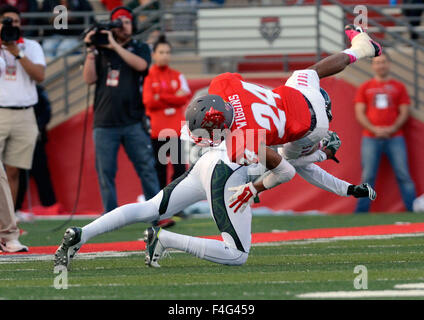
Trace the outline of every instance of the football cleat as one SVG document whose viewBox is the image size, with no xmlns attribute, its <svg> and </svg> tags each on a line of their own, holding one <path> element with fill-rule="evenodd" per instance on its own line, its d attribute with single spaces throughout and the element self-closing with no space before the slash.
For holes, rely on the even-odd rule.
<svg viewBox="0 0 424 320">
<path fill-rule="evenodd" d="M 159 260 L 162 256 L 165 250 L 165 249 L 160 242 L 158 236 L 161 230 L 161 227 L 150 227 L 144 231 L 144 240 L 146 244 L 145 259 L 145 265 L 153 267 L 161 267 L 158 263 Z"/>
<path fill-rule="evenodd" d="M 78 227 L 71 227 L 66 230 L 61 244 L 55 253 L 54 260 L 54 266 L 65 266 L 69 271 L 69 266 L 72 259 L 81 247 L 81 237 L 82 229 Z"/>
<path fill-rule="evenodd" d="M 371 57 L 369 58 L 380 56 L 382 52 L 382 48 L 380 44 L 370 38 L 368 34 L 364 32 L 362 28 L 353 24 L 345 25 L 345 33 L 351 42 L 351 48 L 357 55 L 358 59 L 366 57 Z"/>
<path fill-rule="evenodd" d="M 375 200 L 377 196 L 377 195 L 374 189 L 367 183 L 363 183 L 363 184 L 355 186 L 356 185 L 352 185 L 352 189 L 350 194 L 354 196 L 356 198 L 360 198 L 367 197 L 371 200 Z"/>
</svg>

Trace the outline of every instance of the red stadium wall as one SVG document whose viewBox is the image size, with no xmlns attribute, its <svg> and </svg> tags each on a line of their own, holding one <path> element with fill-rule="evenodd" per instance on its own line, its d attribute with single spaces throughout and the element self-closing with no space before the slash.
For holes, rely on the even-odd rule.
<svg viewBox="0 0 424 320">
<path fill-rule="evenodd" d="M 327 90 L 332 99 L 334 118 L 330 128 L 337 132 L 342 140 L 342 146 L 338 154 L 341 164 L 330 161 L 323 162 L 322 167 L 338 177 L 355 184 L 359 184 L 361 175 L 360 152 L 361 128 L 355 119 L 353 107 L 353 100 L 356 88 L 343 80 L 335 78 L 322 80 L 322 87 Z M 56 191 L 58 200 L 63 204 L 67 212 L 71 212 L 74 206 L 78 181 L 80 159 L 85 113 L 83 112 L 49 131 L 49 140 L 47 148 L 53 183 Z M 293 180 L 261 195 L 261 206 L 266 206 L 276 210 L 290 210 L 299 211 L 316 210 L 332 213 L 348 213 L 354 210 L 356 199 L 352 198 L 339 197 L 310 185 L 297 175 Z M 77 210 L 78 213 L 102 213 L 102 206 L 94 163 L 94 152 L 92 136 L 92 108 L 88 114 L 88 126 L 80 194 Z M 395 178 L 388 161 L 384 158 L 378 174 L 376 189 L 378 196 L 370 209 L 375 212 L 396 212 L 405 210 Z M 420 167 L 424 160 L 424 151 L 421 138 L 424 134 L 424 124 L 411 118 L 406 125 L 406 137 L 408 145 L 410 167 L 412 176 L 416 184 L 418 194 L 422 194 L 424 190 L 424 171 Z M 140 181 L 125 153 L 121 147 L 118 158 L 118 171 L 116 179 L 118 199 L 120 205 L 136 201 L 137 196 L 142 193 Z M 280 85 L 285 80 L 275 79 L 254 79 L 250 78 L 249 81 L 272 87 Z M 189 80 L 189 84 L 193 92 L 208 85 L 209 79 Z M 38 204 L 34 184 L 31 184 L 33 206 Z"/>
</svg>

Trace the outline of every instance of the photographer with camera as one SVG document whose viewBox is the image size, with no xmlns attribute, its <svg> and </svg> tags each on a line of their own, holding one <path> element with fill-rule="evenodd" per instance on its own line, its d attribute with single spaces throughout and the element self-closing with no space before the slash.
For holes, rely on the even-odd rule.
<svg viewBox="0 0 424 320">
<path fill-rule="evenodd" d="M 118 206 L 115 183 L 115 177 L 117 169 L 117 156 L 120 145 L 122 144 L 140 179 L 146 199 L 150 199 L 160 190 L 149 133 L 141 92 L 144 78 L 147 74 L 151 59 L 150 50 L 147 44 L 131 39 L 134 28 L 134 20 L 131 10 L 125 7 L 118 7 L 111 12 L 110 23 L 96 27 L 87 33 L 84 39 L 87 46 L 87 55 L 85 60 L 83 72 L 84 80 L 89 84 L 96 84 L 94 103 L 94 113 L 93 136 L 95 146 L 96 166 L 104 210 L 105 214 Z"/>
<path fill-rule="evenodd" d="M 0 157 L 5 166 L 7 177 L 11 191 L 13 202 L 15 204 L 19 182 L 19 169 L 30 169 L 32 165 L 33 154 L 38 133 L 38 129 L 33 107 L 38 101 L 36 83 L 44 81 L 45 71 L 45 58 L 40 45 L 35 41 L 21 37 L 20 22 L 20 11 L 15 7 L 7 5 L 0 8 L 0 56 L 4 63 L 4 71 L 0 73 Z M 19 244 L 9 244 L 5 243 L 5 248 L 12 251 L 19 248 Z M 0 211 L 1 221 L 8 220 L 2 215 L 9 215 L 7 211 Z"/>
</svg>

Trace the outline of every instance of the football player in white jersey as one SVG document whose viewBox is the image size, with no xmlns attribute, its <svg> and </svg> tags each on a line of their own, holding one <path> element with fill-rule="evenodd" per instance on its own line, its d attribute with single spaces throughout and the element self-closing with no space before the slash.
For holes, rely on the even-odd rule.
<svg viewBox="0 0 424 320">
<path fill-rule="evenodd" d="M 228 265 L 240 265 L 246 263 L 251 243 L 251 221 L 252 217 L 251 208 L 249 204 L 235 212 L 235 208 L 230 207 L 234 197 L 233 193 L 237 188 L 253 179 L 254 165 L 244 166 L 230 162 L 225 147 L 219 147 L 209 148 L 189 170 L 162 190 L 153 198 L 146 202 L 129 204 L 117 208 L 107 214 L 100 217 L 82 228 L 72 227 L 67 229 L 62 242 L 55 254 L 54 261 L 55 266 L 62 265 L 68 268 L 71 260 L 84 243 L 95 236 L 121 228 L 127 225 L 139 222 L 150 223 L 156 220 L 168 218 L 198 201 L 207 199 L 211 209 L 211 213 L 221 233 L 223 241 L 194 237 L 175 233 L 156 227 L 150 227 L 145 231 L 146 253 L 145 261 L 148 266 L 159 267 L 158 262 L 166 249 L 175 249 L 183 251 L 205 260 Z M 322 141 L 322 147 L 308 156 L 303 156 L 291 161 L 299 174 L 309 182 L 317 186 L 342 196 L 369 197 L 375 200 L 375 192 L 367 185 L 356 186 L 334 177 L 319 167 L 310 162 L 314 160 L 322 161 L 326 158 L 333 158 L 335 153 L 340 146 L 340 141 L 336 134 L 329 134 L 326 141 Z"/>
</svg>

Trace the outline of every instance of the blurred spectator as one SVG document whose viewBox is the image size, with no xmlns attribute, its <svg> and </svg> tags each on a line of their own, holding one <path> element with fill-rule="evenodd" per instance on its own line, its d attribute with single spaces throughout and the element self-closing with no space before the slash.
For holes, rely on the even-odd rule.
<svg viewBox="0 0 424 320">
<path fill-rule="evenodd" d="M 127 5 L 130 9 L 134 10 L 136 8 L 140 6 L 144 9 L 155 10 L 159 9 L 160 5 L 159 1 L 157 0 L 131 0 Z"/>
<path fill-rule="evenodd" d="M 403 9 L 403 13 L 405 17 L 410 18 L 412 19 L 407 21 L 413 26 L 411 27 L 416 27 L 420 25 L 421 21 L 421 16 L 424 10 L 424 2 L 423 0 L 404 0 L 404 4 L 406 5 L 411 4 L 417 5 L 419 4 L 423 6 L 423 7 L 414 9 Z M 411 40 L 418 40 L 419 36 L 420 35 L 416 32 L 412 31 L 410 34 L 411 36 Z"/>
<path fill-rule="evenodd" d="M 58 214 L 62 209 L 61 205 L 57 203 L 55 194 L 51 179 L 45 147 L 47 142 L 47 124 L 49 123 L 51 116 L 51 106 L 45 89 L 41 85 L 37 85 L 38 102 L 34 107 L 39 133 L 33 157 L 33 165 L 31 170 L 20 170 L 20 180 L 16 206 L 17 215 L 19 216 L 28 186 L 29 178 L 31 176 L 33 177 L 36 184 L 40 201 L 46 212 Z"/>
<path fill-rule="evenodd" d="M 19 169 L 31 169 L 33 156 L 38 130 L 33 107 L 38 101 L 36 82 L 43 82 L 45 75 L 45 59 L 41 46 L 35 41 L 20 37 L 17 41 L 1 42 L 0 54 L 5 62 L 5 71 L 0 74 L 0 156 L 5 166 L 14 204 L 16 199 L 19 182 Z M 12 26 L 20 28 L 20 13 L 18 9 L 8 5 L 0 8 L 0 29 L 3 28 L 2 20 L 7 17 L 13 20 Z"/>
<path fill-rule="evenodd" d="M 43 47 L 46 57 L 51 58 L 61 54 L 74 47 L 79 43 L 79 39 L 85 28 L 72 28 L 72 25 L 84 25 L 85 21 L 84 17 L 73 17 L 69 14 L 73 12 L 91 12 L 94 10 L 88 0 L 44 0 L 43 2 L 41 11 L 53 13 L 55 6 L 62 5 L 68 9 L 68 29 L 61 29 L 45 30 L 43 42 Z M 44 23 L 52 26 L 55 16 L 52 16 L 49 20 Z M 94 20 L 90 17 L 89 24 L 91 25 Z"/>
<path fill-rule="evenodd" d="M 375 77 L 361 85 L 355 99 L 355 110 L 357 119 L 364 129 L 361 148 L 362 176 L 362 182 L 366 182 L 374 187 L 376 177 L 382 154 L 386 154 L 392 166 L 399 185 L 403 201 L 407 210 L 412 212 L 412 204 L 415 197 L 415 187 L 409 172 L 406 145 L 402 129 L 408 118 L 410 100 L 406 88 L 401 82 L 389 77 L 390 63 L 389 56 L 383 53 L 382 55 L 373 59 L 372 66 Z M 356 212 L 369 212 L 370 202 L 369 198 L 360 198 L 357 204 Z"/>
<path fill-rule="evenodd" d="M 17 252 L 28 251 L 28 247 L 21 244 L 18 239 L 19 239 L 20 232 L 15 218 L 13 202 L 12 197 L 7 178 L 6 174 L 3 167 L 3 164 L 0 160 L 0 249 L 5 252 Z"/>
<path fill-rule="evenodd" d="M 148 45 L 140 41 L 132 39 L 133 16 L 130 9 L 118 8 L 111 12 L 111 20 L 121 19 L 124 27 L 102 32 L 108 35 L 109 44 L 94 46 L 91 42 L 91 37 L 96 32 L 90 31 L 84 39 L 87 46 L 87 52 L 83 72 L 84 80 L 89 84 L 96 84 L 94 104 L 94 114 L 93 135 L 96 157 L 96 168 L 98 175 L 102 199 L 105 214 L 118 206 L 115 182 L 117 167 L 117 157 L 119 148 L 122 144 L 138 175 L 141 180 L 145 198 L 150 199 L 160 191 L 159 184 L 155 168 L 155 162 L 147 125 L 144 107 L 142 100 L 141 89 L 151 61 L 151 54 Z"/>
<path fill-rule="evenodd" d="M 16 7 L 21 13 L 34 12 L 39 12 L 37 0 L 0 0 L 0 7 L 4 5 L 10 5 Z M 30 25 L 35 26 L 38 19 L 34 18 L 21 18 L 21 26 L 25 26 Z M 29 30 L 23 31 L 23 36 L 29 37 L 33 36 L 37 36 L 38 32 L 36 29 L 32 29 L 34 30 Z"/>
<path fill-rule="evenodd" d="M 186 2 L 193 6 L 202 7 L 209 7 L 222 6 L 224 5 L 226 0 L 187 0 Z"/>
<path fill-rule="evenodd" d="M 154 63 L 151 67 L 148 75 L 145 80 L 143 91 L 143 101 L 146 107 L 147 113 L 151 119 L 151 133 L 152 143 L 156 159 L 156 167 L 159 178 L 160 188 L 163 189 L 167 184 L 167 165 L 168 161 L 165 153 L 160 150 L 162 146 L 171 144 L 171 151 L 170 156 L 174 171 L 172 178 L 173 181 L 186 171 L 186 167 L 182 160 L 181 153 L 182 153 L 180 136 L 181 122 L 185 119 L 184 114 L 185 106 L 190 99 L 191 93 L 185 77 L 180 72 L 169 67 L 171 56 L 171 44 L 161 35 L 154 45 L 152 58 Z"/>
<path fill-rule="evenodd" d="M 121 0 L 101 0 L 101 2 L 105 8 L 109 11 L 111 11 L 118 7 L 123 6 L 123 1 Z"/>
</svg>

